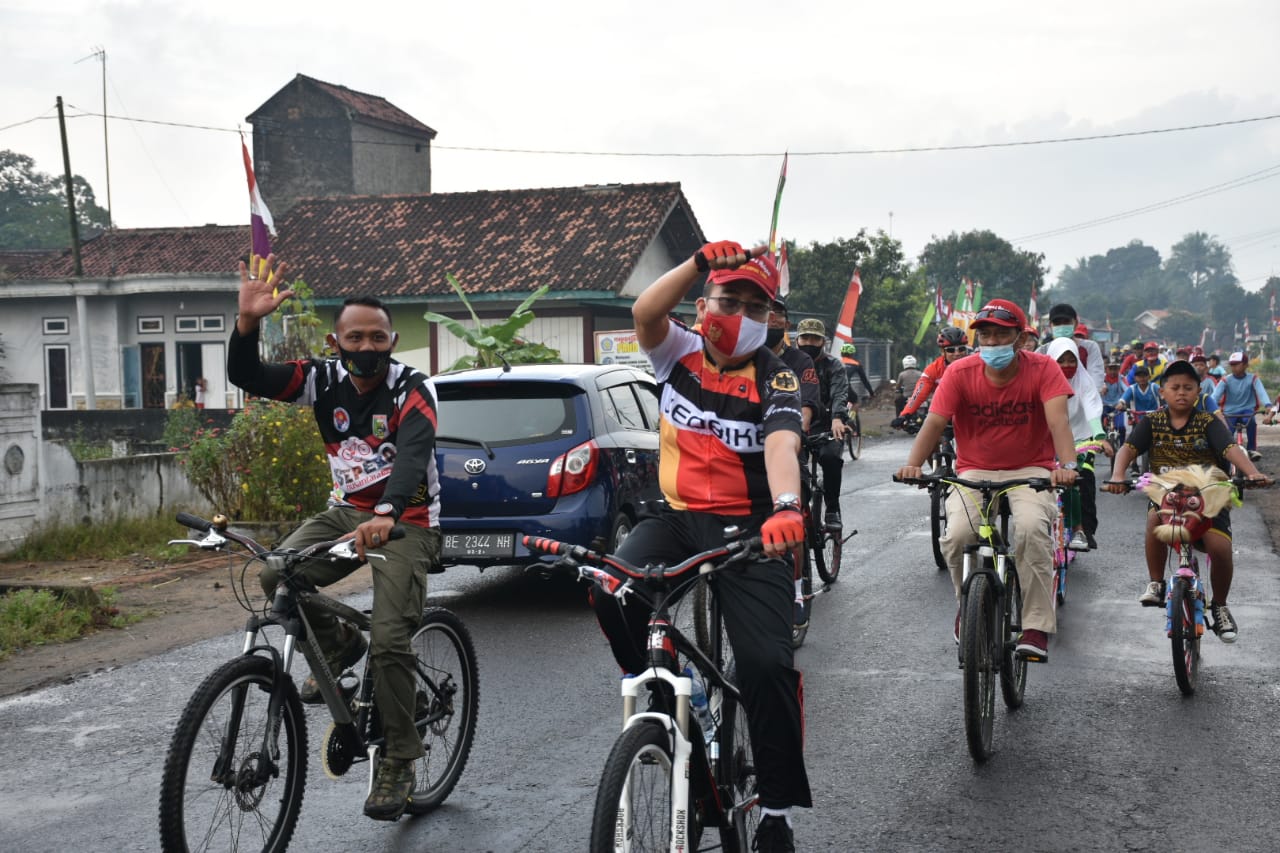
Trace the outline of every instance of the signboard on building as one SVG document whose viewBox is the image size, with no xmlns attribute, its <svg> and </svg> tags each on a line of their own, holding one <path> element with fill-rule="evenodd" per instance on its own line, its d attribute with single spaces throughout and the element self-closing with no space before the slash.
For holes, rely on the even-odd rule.
<svg viewBox="0 0 1280 853">
<path fill-rule="evenodd" d="M 595 354 L 595 363 L 600 364 L 625 364 L 646 368 L 650 365 L 647 358 L 641 351 L 634 330 L 613 330 L 594 332 Z"/>
</svg>

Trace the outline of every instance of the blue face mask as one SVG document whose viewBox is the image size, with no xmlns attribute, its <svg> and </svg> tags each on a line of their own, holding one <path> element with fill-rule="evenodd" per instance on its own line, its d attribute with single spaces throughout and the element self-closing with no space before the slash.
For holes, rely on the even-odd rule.
<svg viewBox="0 0 1280 853">
<path fill-rule="evenodd" d="M 1013 360 L 1015 356 L 1015 349 L 1013 344 L 998 346 L 982 346 L 979 353 L 984 362 L 993 369 L 1000 370 L 1008 366 Z"/>
<path fill-rule="evenodd" d="M 1074 331 L 1074 325 L 1064 325 L 1062 326 L 1051 326 L 1052 337 L 1056 338 L 1071 337 Z"/>
</svg>

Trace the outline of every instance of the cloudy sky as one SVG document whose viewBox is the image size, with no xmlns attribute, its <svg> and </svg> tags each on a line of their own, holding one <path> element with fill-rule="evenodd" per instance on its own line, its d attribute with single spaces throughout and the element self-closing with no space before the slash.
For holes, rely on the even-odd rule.
<svg viewBox="0 0 1280 853">
<path fill-rule="evenodd" d="M 1138 238 L 1163 253 L 1188 231 L 1204 230 L 1229 245 L 1242 285 L 1255 290 L 1280 269 L 1280 116 L 1280 102 L 1280 4 L 1272 0 L 1083 0 L 1069 4 L 914 2 L 555 2 L 187 2 L 183 0 L 0 0 L 0 128 L 53 113 L 60 94 L 73 114 L 102 111 L 102 65 L 87 55 L 106 49 L 108 114 L 232 130 L 298 72 L 382 96 L 438 131 L 433 157 L 435 191 L 679 180 L 708 237 L 754 241 L 766 237 L 781 151 L 792 151 L 780 230 L 802 244 L 852 235 L 861 227 L 891 231 L 913 258 L 934 235 L 987 227 L 1022 248 L 1045 253 L 1052 283 L 1063 266 Z M 247 196 L 235 133 L 111 120 L 109 128 L 112 203 L 116 223 L 124 227 L 247 222 Z M 69 121 L 72 165 L 106 199 L 102 119 L 83 116 Z M 0 146 L 32 155 L 43 172 L 61 171 L 56 121 L 45 118 L 0 131 Z M 1230 122 L 1220 127 L 1080 142 L 908 153 L 823 153 L 968 146 L 1138 132 Z M 480 152 L 478 148 L 664 156 Z"/>
</svg>

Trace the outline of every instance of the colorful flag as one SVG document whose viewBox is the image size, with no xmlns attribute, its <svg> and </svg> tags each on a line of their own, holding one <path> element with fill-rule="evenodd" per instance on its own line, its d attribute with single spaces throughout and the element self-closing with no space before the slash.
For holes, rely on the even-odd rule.
<svg viewBox="0 0 1280 853">
<path fill-rule="evenodd" d="M 1199 345 L 1200 349 L 1203 350 L 1205 346 L 1207 336 L 1211 329 L 1207 326 L 1203 330 L 1200 338 Z"/>
<path fill-rule="evenodd" d="M 937 309 L 936 304 L 927 305 L 916 335 L 914 339 L 914 344 L 918 346 L 922 341 L 930 326 L 935 316 Z"/>
<path fill-rule="evenodd" d="M 855 268 L 844 300 L 836 327 L 835 336 L 842 344 L 852 342 L 852 332 L 858 304 L 862 290 L 862 286 L 859 269 Z"/>
<path fill-rule="evenodd" d="M 947 321 L 947 307 L 942 295 L 940 285 L 935 283 L 934 313 L 939 319 L 941 323 Z"/>
<path fill-rule="evenodd" d="M 1276 314 L 1276 300 L 1275 291 L 1273 287 L 1270 295 L 1269 310 L 1274 322 Z"/>
<path fill-rule="evenodd" d="M 789 265 L 787 247 L 784 240 L 780 248 L 780 258 L 778 263 L 779 281 L 779 294 L 785 297 L 789 294 L 790 289 L 789 274 Z"/>
<path fill-rule="evenodd" d="M 241 135 L 243 158 L 250 198 L 251 248 L 252 254 L 265 259 L 271 252 L 270 236 L 276 236 L 273 219 L 260 194 L 248 149 L 243 136 Z"/>
<path fill-rule="evenodd" d="M 1036 328 L 1038 321 L 1038 309 L 1035 285 L 1033 283 L 1031 288 L 1028 313 L 1027 316 L 1029 324 Z"/>
<path fill-rule="evenodd" d="M 983 284 L 980 282 L 974 282 L 974 294 L 971 300 L 970 310 L 975 311 L 985 304 L 983 294 Z"/>
<path fill-rule="evenodd" d="M 781 200 L 786 179 L 788 157 L 788 153 L 784 151 L 784 157 L 777 185 L 769 235 L 769 251 L 776 257 L 777 249 L 776 234 Z"/>
<path fill-rule="evenodd" d="M 1244 334 L 1246 342 L 1251 335 L 1250 331 L 1249 322 L 1247 318 L 1244 321 Z"/>
<path fill-rule="evenodd" d="M 961 306 L 961 310 L 968 311 L 974 310 L 975 304 L 975 292 L 973 280 L 967 278 L 962 279 L 964 287 L 964 301 Z"/>
</svg>

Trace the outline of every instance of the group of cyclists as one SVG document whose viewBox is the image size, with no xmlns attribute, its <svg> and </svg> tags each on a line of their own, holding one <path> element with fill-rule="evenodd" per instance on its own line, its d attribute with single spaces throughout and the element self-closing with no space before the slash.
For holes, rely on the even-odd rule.
<svg viewBox="0 0 1280 853">
<path fill-rule="evenodd" d="M 1257 469 L 1255 414 L 1264 413 L 1269 424 L 1277 413 L 1258 377 L 1248 372 L 1248 354 L 1241 350 L 1228 356 L 1229 373 L 1218 366 L 1221 357 L 1188 345 L 1165 354 L 1156 341 L 1135 341 L 1126 355 L 1115 349 L 1107 361 L 1070 304 L 1055 305 L 1049 312 L 1049 333 L 1044 344 L 1020 308 L 1000 298 L 986 303 L 969 324 L 979 348 L 972 358 L 966 331 L 952 325 L 941 330 L 936 341 L 942 353 L 921 373 L 913 356 L 905 357 L 899 379 L 899 412 L 892 426 L 904 428 L 927 403 L 928 409 L 899 477 L 916 478 L 950 420 L 955 439 L 957 473 L 968 478 L 1006 480 L 1040 476 L 1067 488 L 1063 511 L 1073 552 L 1097 548 L 1095 454 L 1113 455 L 1112 474 L 1100 487 L 1113 494 L 1129 490 L 1130 465 L 1146 454 L 1154 472 L 1196 464 L 1235 469 L 1255 484 L 1270 484 L 1271 479 Z M 1023 630 L 1015 651 L 1026 660 L 1047 662 L 1049 638 L 1055 627 L 1051 598 L 1053 544 L 1050 532 L 1057 507 L 1052 495 L 1019 488 L 1008 493 L 1014 520 L 1014 549 L 1023 581 Z M 1211 555 L 1212 628 L 1223 642 L 1234 642 L 1239 629 L 1226 603 L 1232 576 L 1229 512 L 1218 514 L 1202 547 Z M 977 538 L 976 506 L 956 489 L 947 499 L 948 529 L 941 542 L 959 601 L 962 550 Z M 1154 504 L 1149 506 L 1145 551 L 1149 580 L 1138 599 L 1143 606 L 1163 605 L 1166 546 L 1152 534 L 1159 518 Z M 1248 435 L 1242 448 L 1231 431 L 1238 427 Z M 955 629 L 958 643 L 960 614 L 957 610 Z"/>
<path fill-rule="evenodd" d="M 788 310 L 776 266 L 765 248 L 717 240 L 662 275 L 638 296 L 632 308 L 637 338 L 660 386 L 659 478 L 666 505 L 639 521 L 617 554 L 633 565 L 673 564 L 721 542 L 730 525 L 761 536 L 761 553 L 747 571 L 716 574 L 713 586 L 730 640 L 753 749 L 761 818 L 752 849 L 793 852 L 792 808 L 812 806 L 803 748 L 803 683 L 792 648 L 794 590 L 792 554 L 805 540 L 800 459 L 805 433 L 829 433 L 832 439 L 818 453 L 824 476 L 828 528 L 840 528 L 841 445 L 849 409 L 856 401 L 851 379 L 874 391 L 851 343 L 832 355 L 823 322 L 809 317 L 796 324 L 794 344 L 788 338 Z M 377 701 L 387 733 L 387 751 L 364 807 L 370 818 L 394 819 L 404 811 L 421 742 L 414 729 L 409 635 L 425 600 L 427 574 L 440 568 L 439 486 L 434 457 L 436 397 L 429 378 L 392 358 L 396 337 L 388 307 L 373 297 L 350 298 L 337 310 L 329 343 L 336 356 L 265 365 L 258 357 L 259 322 L 293 294 L 286 286 L 285 266 L 273 257 L 242 263 L 238 320 L 230 338 L 229 377 L 248 393 L 312 406 L 336 477 L 329 508 L 292 533 L 284 545 L 298 547 L 350 533 L 360 556 L 379 547 L 388 559 L 372 563 L 374 591 L 370 654 Z M 1096 487 L 1077 447 L 1087 439 L 1113 452 L 1100 422 L 1104 411 L 1148 412 L 1118 452 L 1118 463 L 1150 449 L 1156 462 L 1176 444 L 1178 459 L 1191 458 L 1178 437 L 1196 434 L 1254 479 L 1266 480 L 1214 416 L 1188 415 L 1186 386 L 1194 384 L 1196 400 L 1214 398 L 1230 416 L 1251 385 L 1236 353 L 1211 393 L 1202 392 L 1198 361 L 1133 359 L 1127 384 L 1123 364 L 1107 363 L 1068 305 L 1050 311 L 1052 338 L 1042 346 L 1020 307 L 996 298 L 983 305 L 970 325 L 980 349 L 972 357 L 967 330 L 947 327 L 938 335 L 939 356 L 919 372 L 912 356 L 903 359 L 896 426 L 929 406 L 900 476 L 915 477 L 949 423 L 954 431 L 957 474 L 987 479 L 1042 476 L 1092 495 Z M 1056 623 L 1050 584 L 1052 547 L 1047 531 L 1058 509 L 1051 492 L 1011 491 L 1015 554 L 1023 581 L 1023 627 L 1017 654 L 1044 662 Z M 645 669 L 647 611 L 609 595 L 591 595 L 592 606 L 623 674 Z M 958 592 L 962 549 L 977 535 L 972 505 L 956 490 L 947 498 L 948 532 L 942 542 Z M 346 667 L 365 652 L 364 643 L 326 613 L 308 614 L 331 667 Z M 1230 574 L 1230 548 L 1214 547 L 1214 614 L 1228 642 L 1236 630 L 1224 603 Z M 1097 519 L 1090 499 L 1082 509 L 1075 548 L 1093 548 Z M 700 280 L 696 325 L 687 327 L 672 315 Z M 381 459 L 359 483 L 343 480 L 357 451 Z M 1180 380 L 1163 391 L 1166 409 L 1139 395 L 1157 378 Z M 334 582 L 333 570 L 313 569 L 318 586 Z M 649 701 L 659 705 L 671 699 L 657 689 Z M 1268 405 L 1258 383 L 1253 405 Z M 410 534 L 392 541 L 397 522 Z M 270 596 L 275 579 L 263 577 L 263 588 Z M 1229 522 L 1215 528 L 1229 538 Z"/>
</svg>

